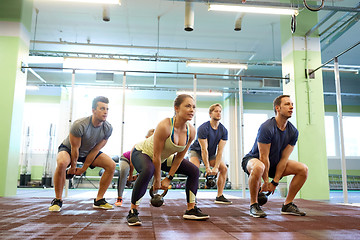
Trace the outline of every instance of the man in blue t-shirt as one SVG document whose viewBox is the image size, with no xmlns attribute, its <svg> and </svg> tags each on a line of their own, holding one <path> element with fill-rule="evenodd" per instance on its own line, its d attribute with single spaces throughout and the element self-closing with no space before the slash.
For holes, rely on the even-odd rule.
<svg viewBox="0 0 360 240">
<path fill-rule="evenodd" d="M 198 129 L 197 134 L 197 138 L 194 143 L 190 147 L 190 161 L 198 167 L 200 166 L 200 161 L 202 160 L 205 166 L 206 170 L 206 175 L 212 175 L 216 176 L 219 172 L 217 183 L 217 196 L 214 203 L 227 204 L 233 203 L 227 199 L 223 195 L 223 190 L 226 182 L 227 176 L 227 167 L 222 159 L 222 155 L 224 147 L 228 138 L 228 134 L 227 130 L 220 122 L 221 117 L 222 107 L 219 103 L 217 103 L 210 106 L 209 110 L 210 120 L 202 124 Z M 210 166 L 213 167 L 211 170 Z"/>
<path fill-rule="evenodd" d="M 250 215 L 254 217 L 267 217 L 266 213 L 262 211 L 257 198 L 259 191 L 273 193 L 281 178 L 290 175 L 294 175 L 289 187 L 289 191 L 281 210 L 281 214 L 290 214 L 304 217 L 306 213 L 299 210 L 293 201 L 297 193 L 306 181 L 308 173 L 308 169 L 306 165 L 297 161 L 289 160 L 289 157 L 293 150 L 298 138 L 298 131 L 288 119 L 292 116 L 293 110 L 293 103 L 288 95 L 281 95 L 275 99 L 273 105 L 276 116 L 266 121 L 260 126 L 253 148 L 242 160 L 242 169 L 250 176 L 248 181 L 250 193 Z M 269 177 L 274 179 L 269 183 Z M 263 183 L 261 187 L 261 179 L 263 179 Z"/>
</svg>

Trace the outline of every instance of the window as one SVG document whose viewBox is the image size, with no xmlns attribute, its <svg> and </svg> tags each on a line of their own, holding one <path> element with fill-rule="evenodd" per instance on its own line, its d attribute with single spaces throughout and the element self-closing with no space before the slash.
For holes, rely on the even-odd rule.
<svg viewBox="0 0 360 240">
<path fill-rule="evenodd" d="M 344 138 L 345 152 L 346 156 L 360 156 L 360 147 L 359 149 L 360 143 L 360 127 L 359 129 L 360 117 L 358 116 L 344 116 L 343 118 L 343 122 Z"/>
<path fill-rule="evenodd" d="M 326 146 L 327 156 L 336 156 L 335 132 L 335 128 L 334 126 L 335 122 L 334 120 L 334 116 L 325 116 L 325 127 L 326 131 L 325 132 L 326 142 Z"/>
<path fill-rule="evenodd" d="M 28 140 L 29 141 L 29 145 L 31 153 L 47 153 L 49 145 L 50 137 L 50 126 L 52 126 L 52 132 L 58 128 L 59 110 L 58 104 L 36 103 L 26 103 L 24 107 L 24 113 L 23 120 L 24 118 L 23 137 L 23 145 L 22 150 L 25 151 Z"/>
<path fill-rule="evenodd" d="M 244 113 L 244 155 L 248 153 L 252 148 L 255 142 L 255 141 L 260 125 L 268 119 L 268 114 L 260 113 Z"/>
</svg>

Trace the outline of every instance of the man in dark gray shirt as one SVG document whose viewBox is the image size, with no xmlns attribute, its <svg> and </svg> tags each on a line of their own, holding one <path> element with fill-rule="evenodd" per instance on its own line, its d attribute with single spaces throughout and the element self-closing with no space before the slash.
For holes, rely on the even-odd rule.
<svg viewBox="0 0 360 240">
<path fill-rule="evenodd" d="M 102 152 L 100 150 L 104 147 L 112 133 L 112 125 L 106 121 L 108 110 L 108 106 L 109 100 L 105 97 L 99 96 L 94 99 L 92 105 L 92 110 L 93 114 L 90 116 L 76 120 L 71 127 L 68 137 L 63 141 L 58 150 L 57 161 L 57 165 L 54 177 L 55 196 L 48 210 L 57 212 L 61 210 L 62 204 L 62 194 L 65 183 L 66 169 L 69 165 L 68 174 L 82 175 L 88 168 L 101 167 L 105 170 L 100 180 L 98 193 L 93 205 L 94 208 L 111 209 L 114 207 L 106 202 L 103 196 L 111 183 L 115 169 L 116 164 L 109 156 Z M 77 162 L 83 162 L 82 168 L 76 168 Z"/>
</svg>

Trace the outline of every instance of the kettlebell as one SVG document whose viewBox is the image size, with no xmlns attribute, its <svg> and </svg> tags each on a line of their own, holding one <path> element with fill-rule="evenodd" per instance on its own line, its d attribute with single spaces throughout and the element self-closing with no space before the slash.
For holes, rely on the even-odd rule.
<svg viewBox="0 0 360 240">
<path fill-rule="evenodd" d="M 66 179 L 72 179 L 73 178 L 75 174 L 68 174 L 69 167 L 68 169 L 67 167 L 66 172 Z"/>
<path fill-rule="evenodd" d="M 258 204 L 261 206 L 267 203 L 268 199 L 268 196 L 272 193 L 270 192 L 266 193 L 266 194 L 262 192 L 259 192 L 258 195 Z"/>
<path fill-rule="evenodd" d="M 163 190 L 165 191 L 161 194 L 157 194 L 159 193 L 154 194 L 154 191 L 152 186 L 149 191 L 150 197 L 151 195 L 151 199 L 150 201 L 151 205 L 155 207 L 159 207 L 163 205 L 164 201 L 163 197 L 167 194 L 168 190 L 169 189 Z"/>
<path fill-rule="evenodd" d="M 216 175 L 207 175 L 206 178 L 206 184 L 207 188 L 211 188 L 215 186 L 216 184 Z"/>
</svg>

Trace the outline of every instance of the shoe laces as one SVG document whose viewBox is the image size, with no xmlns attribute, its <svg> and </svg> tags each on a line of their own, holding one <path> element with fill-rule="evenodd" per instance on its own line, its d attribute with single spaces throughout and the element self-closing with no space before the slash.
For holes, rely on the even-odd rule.
<svg viewBox="0 0 360 240">
<path fill-rule="evenodd" d="M 259 204 L 256 204 L 252 205 L 253 207 L 254 208 L 258 211 L 262 211 L 262 210 Z"/>
<path fill-rule="evenodd" d="M 105 198 L 101 198 L 103 199 L 99 199 L 97 202 L 95 198 L 95 202 L 100 203 L 98 204 L 103 205 L 107 204 L 107 200 L 106 202 Z"/>
<path fill-rule="evenodd" d="M 288 209 L 293 210 L 297 212 L 299 212 L 299 210 L 297 206 L 293 203 L 292 202 L 288 204 Z"/>
<path fill-rule="evenodd" d="M 62 201 L 60 199 L 54 198 L 51 203 L 51 205 L 57 205 L 61 207 L 62 205 Z"/>
<path fill-rule="evenodd" d="M 201 209 L 196 206 L 194 206 L 194 210 L 197 212 L 201 212 L 200 213 L 202 212 Z"/>
<path fill-rule="evenodd" d="M 139 214 L 137 210 L 138 209 L 131 209 L 129 213 L 130 216 L 137 216 Z"/>
</svg>

